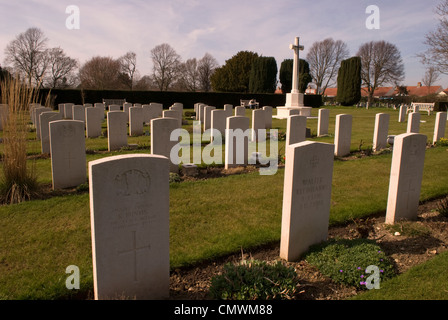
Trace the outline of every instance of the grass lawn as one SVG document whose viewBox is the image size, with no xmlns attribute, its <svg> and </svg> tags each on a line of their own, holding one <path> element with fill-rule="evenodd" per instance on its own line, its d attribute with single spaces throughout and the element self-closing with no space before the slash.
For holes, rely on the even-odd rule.
<svg viewBox="0 0 448 320">
<path fill-rule="evenodd" d="M 275 175 L 265 176 L 255 173 L 192 182 L 174 183 L 170 184 L 170 256 L 171 268 L 192 264 L 251 247 L 280 240 L 281 214 L 284 170 L 279 169 Z M 65 281 L 68 276 L 65 271 L 70 264 L 80 267 L 81 283 L 81 292 L 92 290 L 92 268 L 90 227 L 89 198 L 87 193 L 41 200 L 37 200 L 15 205 L 0 206 L 0 299 L 55 299 L 72 294 L 65 287 Z M 330 223 L 335 224 L 386 210 L 391 157 L 391 152 L 379 155 L 347 161 L 335 160 L 333 176 Z M 398 134 L 406 131 L 406 124 L 398 123 L 398 111 L 389 109 L 374 109 L 338 108 L 330 107 L 330 136 L 310 140 L 332 143 L 333 139 L 335 115 L 342 113 L 353 114 L 352 151 L 372 146 L 373 127 L 375 114 L 379 112 L 391 113 L 390 134 Z M 448 157 L 448 148 L 439 147 L 427 149 L 420 201 L 446 195 L 448 188 L 448 166 L 444 165 Z M 39 159 L 29 163 L 35 166 L 39 182 L 51 184 L 51 159 Z M 128 150 L 119 153 L 149 153 L 149 136 L 129 138 L 129 143 L 138 144 L 139 150 Z M 435 116 L 422 114 L 421 130 L 431 141 Z M 107 150 L 107 138 L 86 139 L 87 150 Z M 118 154 L 118 152 L 87 154 L 87 161 Z M 273 127 L 285 132 L 286 120 L 273 120 Z M 309 119 L 308 124 L 312 132 L 316 132 L 317 120 Z M 36 149 L 37 141 L 31 140 L 29 150 Z M 285 141 L 279 141 L 280 154 Z M 313 110 L 313 115 L 317 115 L 317 110 Z"/>
</svg>

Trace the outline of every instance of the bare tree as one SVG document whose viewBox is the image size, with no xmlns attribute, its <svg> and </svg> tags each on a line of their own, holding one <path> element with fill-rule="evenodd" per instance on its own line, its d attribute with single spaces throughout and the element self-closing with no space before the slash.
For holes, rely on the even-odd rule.
<svg viewBox="0 0 448 320">
<path fill-rule="evenodd" d="M 48 40 L 41 29 L 37 28 L 28 28 L 25 32 L 20 34 L 5 47 L 5 62 L 13 67 L 14 71 L 23 75 L 28 81 L 29 86 L 31 86 L 33 81 L 39 82 L 42 78 L 46 70 L 47 65 L 46 56 L 46 44 Z"/>
<path fill-rule="evenodd" d="M 372 41 L 361 45 L 357 54 L 361 59 L 362 66 L 361 73 L 361 77 L 363 84 L 367 87 L 368 97 L 368 105 L 370 105 L 373 100 L 374 91 L 385 84 L 390 83 L 398 83 L 404 80 L 404 64 L 403 64 L 400 52 L 395 45 L 384 41 Z"/>
<path fill-rule="evenodd" d="M 424 42 L 428 47 L 427 51 L 418 55 L 421 59 L 424 64 L 435 67 L 436 70 L 444 74 L 448 74 L 448 0 L 443 0 L 436 8 L 435 12 L 439 17 L 439 24 L 434 31 L 428 33 Z"/>
<path fill-rule="evenodd" d="M 217 61 L 211 54 L 207 53 L 206 53 L 203 58 L 202 58 L 198 61 L 199 83 L 199 89 L 205 92 L 209 92 L 211 89 L 211 83 L 210 79 L 212 75 L 219 66 L 218 62 Z"/>
<path fill-rule="evenodd" d="M 179 72 L 179 87 L 185 90 L 194 92 L 198 90 L 199 86 L 199 79 L 198 62 L 196 58 L 192 58 L 194 59 L 189 59 L 180 65 Z"/>
<path fill-rule="evenodd" d="M 81 83 L 82 88 L 87 89 L 105 90 L 116 89 L 120 89 L 119 77 L 120 75 L 120 62 L 110 57 L 102 57 L 98 56 L 94 57 L 88 61 L 80 68 L 79 72 L 79 76 Z"/>
<path fill-rule="evenodd" d="M 440 74 L 434 66 L 430 66 L 426 71 L 424 76 L 422 79 L 422 83 L 426 86 L 428 87 L 428 95 L 430 92 L 430 87 L 434 84 L 439 80 Z"/>
<path fill-rule="evenodd" d="M 160 91 L 167 91 L 172 83 L 174 83 L 178 75 L 179 67 L 181 62 L 181 58 L 171 46 L 165 43 L 155 47 L 151 51 L 151 56 L 153 64 L 153 69 L 152 78 L 157 84 Z"/>
<path fill-rule="evenodd" d="M 314 42 L 309 51 L 306 57 L 310 67 L 310 73 L 317 87 L 318 93 L 323 93 L 329 85 L 334 85 L 339 68 L 342 60 L 346 59 L 349 55 L 349 51 L 346 44 L 340 40 L 335 41 L 331 38 L 328 38 L 320 42 Z"/>
<path fill-rule="evenodd" d="M 121 65 L 121 73 L 125 75 L 128 80 L 126 84 L 132 92 L 133 88 L 134 82 L 137 71 L 136 68 L 137 62 L 136 53 L 130 51 L 126 53 L 126 54 L 119 58 L 119 61 Z"/>
<path fill-rule="evenodd" d="M 57 47 L 48 50 L 48 74 L 47 85 L 52 88 L 65 88 L 74 85 L 76 77 L 74 73 L 75 70 L 78 66 L 78 61 L 67 56 L 61 48 Z"/>
</svg>

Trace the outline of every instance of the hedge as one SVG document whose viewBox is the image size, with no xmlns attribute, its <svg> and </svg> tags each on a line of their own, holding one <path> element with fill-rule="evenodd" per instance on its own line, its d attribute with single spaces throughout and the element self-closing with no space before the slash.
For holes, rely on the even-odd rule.
<svg viewBox="0 0 448 320">
<path fill-rule="evenodd" d="M 155 102 L 163 104 L 164 108 L 167 108 L 176 102 L 182 103 L 186 109 L 193 109 L 194 104 L 199 102 L 219 108 L 223 108 L 224 104 L 240 105 L 240 100 L 246 100 L 255 99 L 261 106 L 269 106 L 276 107 L 285 105 L 286 98 L 286 94 L 266 94 L 236 93 L 204 92 L 181 92 L 159 91 L 129 91 L 107 90 L 90 90 L 68 89 L 51 89 L 51 95 L 53 108 L 57 109 L 58 104 L 69 103 L 80 104 L 101 102 L 105 99 L 126 99 L 127 102 L 136 103 L 147 104 L 151 102 Z M 319 95 L 305 95 L 304 100 L 305 105 L 319 108 L 322 104 L 322 97 Z M 44 103 L 50 89 L 40 89 L 41 103 Z"/>
</svg>

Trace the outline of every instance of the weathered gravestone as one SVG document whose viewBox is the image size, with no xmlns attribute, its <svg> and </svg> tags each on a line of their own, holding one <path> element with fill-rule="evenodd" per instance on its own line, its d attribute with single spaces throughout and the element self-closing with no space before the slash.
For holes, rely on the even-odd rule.
<svg viewBox="0 0 448 320">
<path fill-rule="evenodd" d="M 378 151 L 387 147 L 387 142 L 389 123 L 390 115 L 386 113 L 377 113 L 375 119 L 375 123 L 373 141 L 373 151 Z"/>
<path fill-rule="evenodd" d="M 226 121 L 225 146 L 225 169 L 241 166 L 246 166 L 248 162 L 248 146 L 250 133 L 249 126 L 250 121 L 248 117 L 235 116 L 233 117 L 228 117 Z"/>
<path fill-rule="evenodd" d="M 226 113 L 226 117 L 234 116 L 233 115 L 233 105 L 229 104 L 224 104 L 224 110 Z"/>
<path fill-rule="evenodd" d="M 172 132 L 176 129 L 180 128 L 179 124 L 178 119 L 172 118 L 160 118 L 151 120 L 151 154 L 156 155 L 161 155 L 167 157 L 170 161 L 170 172 L 178 173 L 179 169 L 179 165 L 172 161 L 178 159 L 171 159 L 171 151 L 175 145 L 179 142 L 179 139 L 172 139 L 175 141 L 171 141 L 170 137 Z"/>
<path fill-rule="evenodd" d="M 447 112 L 437 112 L 436 114 L 436 118 L 434 130 L 433 143 L 434 144 L 438 141 L 445 136 L 446 126 L 447 116 Z"/>
<path fill-rule="evenodd" d="M 54 121 L 49 123 L 51 161 L 52 173 L 53 189 L 59 189 L 77 186 L 86 182 L 86 164 L 85 141 L 84 123 L 81 121 L 69 120 Z"/>
<path fill-rule="evenodd" d="M 340 157 L 348 155 L 350 152 L 351 139 L 352 123 L 352 115 L 344 114 L 340 114 L 336 116 L 335 136 L 334 140 L 335 146 L 335 155 Z"/>
<path fill-rule="evenodd" d="M 280 257 L 288 261 L 295 261 L 313 245 L 327 240 L 330 210 L 334 152 L 334 145 L 323 143 L 306 141 L 297 144 L 293 144 L 286 147 L 286 159 L 283 198 L 280 253 Z"/>
<path fill-rule="evenodd" d="M 109 105 L 109 112 L 116 111 L 121 111 L 121 106 L 119 105 L 111 104 L 113 105 Z"/>
<path fill-rule="evenodd" d="M 306 116 L 296 115 L 292 115 L 287 118 L 287 123 L 286 142 L 286 146 L 297 143 L 302 142 L 306 140 L 306 130 L 307 118 Z"/>
<path fill-rule="evenodd" d="M 125 112 L 119 111 L 111 111 L 107 113 L 107 122 L 108 144 L 108 150 L 111 151 L 118 150 L 123 147 L 127 146 L 127 116 Z"/>
<path fill-rule="evenodd" d="M 62 120 L 62 114 L 58 112 L 44 112 L 40 114 L 39 118 L 40 126 L 41 148 L 41 152 L 44 154 L 50 154 L 50 142 L 49 127 L 49 123 L 53 121 Z"/>
<path fill-rule="evenodd" d="M 169 182 L 168 159 L 161 156 L 135 154 L 115 156 L 89 162 L 90 215 L 91 219 L 94 294 L 96 299 L 164 299 L 169 297 Z"/>
<path fill-rule="evenodd" d="M 328 135 L 329 121 L 330 110 L 328 109 L 320 109 L 318 114 L 318 118 L 317 135 L 319 137 L 326 135 Z"/>
<path fill-rule="evenodd" d="M 394 141 L 390 177 L 388 199 L 386 215 L 386 223 L 392 224 L 403 219 L 407 219 L 411 220 L 417 218 L 424 163 L 427 136 L 414 133 L 407 133 L 395 136 Z"/>
</svg>

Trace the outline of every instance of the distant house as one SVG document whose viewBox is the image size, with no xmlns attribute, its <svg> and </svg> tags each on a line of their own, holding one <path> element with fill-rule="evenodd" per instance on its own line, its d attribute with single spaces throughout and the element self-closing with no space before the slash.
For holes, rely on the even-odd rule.
<svg viewBox="0 0 448 320">
<path fill-rule="evenodd" d="M 337 88 L 326 88 L 323 94 L 325 96 L 330 98 L 332 97 L 336 97 L 337 95 Z"/>
<path fill-rule="evenodd" d="M 447 95 L 448 97 L 448 89 L 444 91 L 442 86 L 423 86 L 420 81 L 416 86 L 406 86 L 407 96 L 414 96 L 421 97 L 432 94 Z M 399 91 L 398 87 L 394 87 L 381 87 L 377 88 L 374 92 L 373 97 L 379 99 L 391 98 L 399 95 Z M 329 97 L 337 97 L 337 88 L 327 88 L 323 95 Z M 368 97 L 367 87 L 361 87 L 361 97 Z"/>
</svg>

